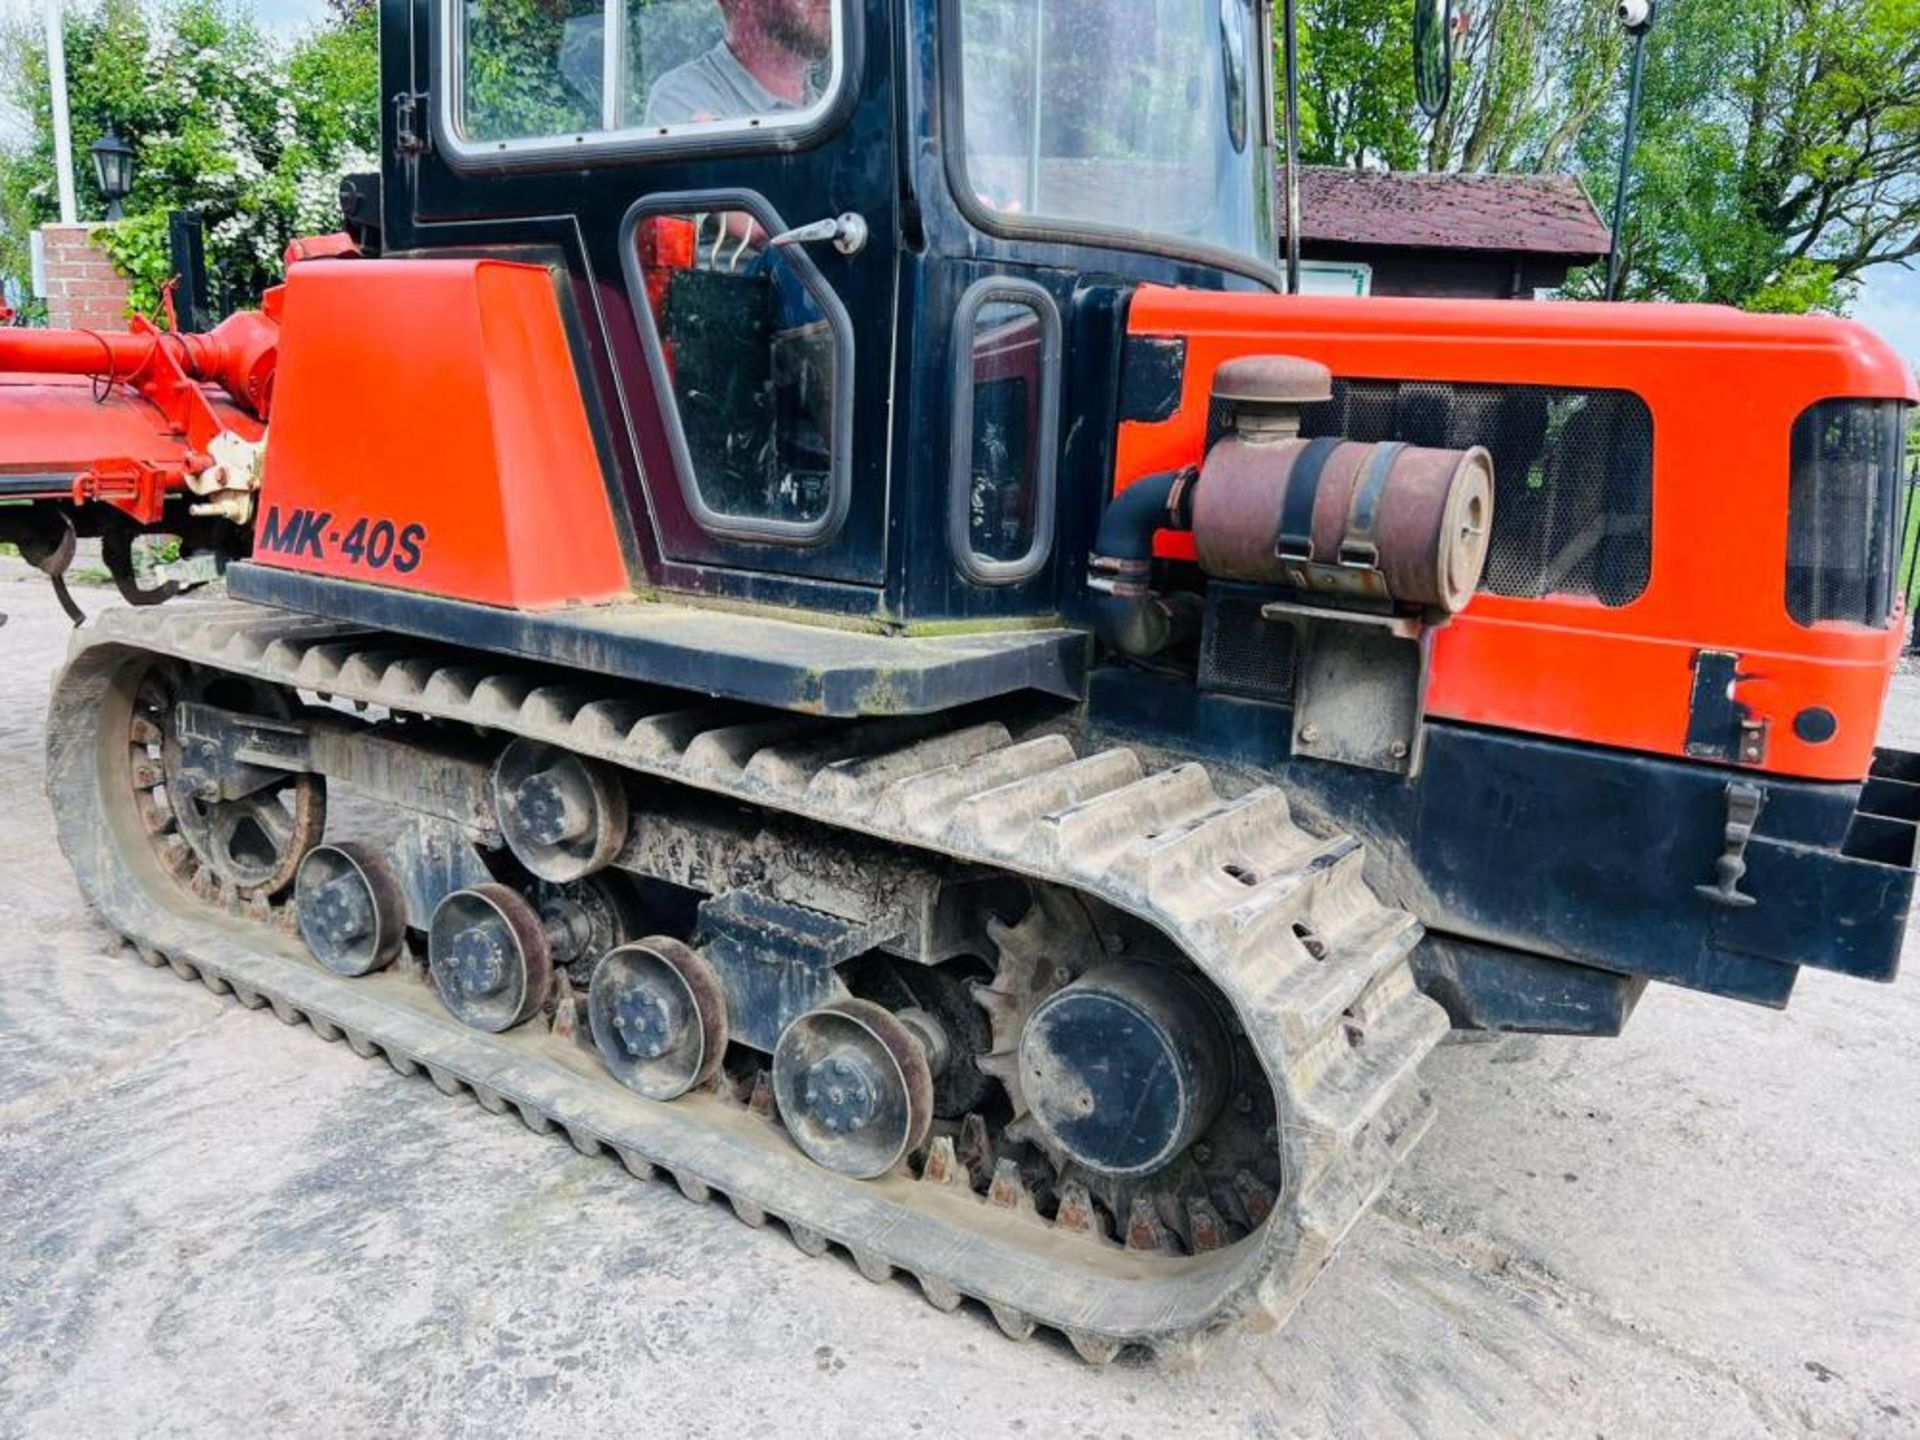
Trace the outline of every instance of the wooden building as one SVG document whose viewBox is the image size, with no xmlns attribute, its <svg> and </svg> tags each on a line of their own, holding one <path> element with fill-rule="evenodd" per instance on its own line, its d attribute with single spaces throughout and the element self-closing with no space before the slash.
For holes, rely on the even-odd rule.
<svg viewBox="0 0 1920 1440">
<path fill-rule="evenodd" d="M 1561 175 L 1497 175 L 1362 171 L 1336 167 L 1303 167 L 1301 174 L 1301 252 L 1305 268 L 1303 288 L 1311 292 L 1531 299 L 1536 291 L 1561 287 L 1571 269 L 1604 261 L 1610 233 L 1578 178 Z"/>
</svg>

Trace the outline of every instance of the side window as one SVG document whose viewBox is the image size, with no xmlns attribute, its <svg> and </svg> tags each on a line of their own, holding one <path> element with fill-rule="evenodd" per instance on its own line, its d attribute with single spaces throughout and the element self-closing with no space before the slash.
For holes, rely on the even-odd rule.
<svg viewBox="0 0 1920 1440">
<path fill-rule="evenodd" d="M 1030 577 L 1044 565 L 1052 545 L 1061 358 L 1061 323 L 1050 295 L 1030 282 L 989 278 L 974 285 L 962 299 L 954 331 L 954 419 L 949 517 L 949 544 L 960 570 L 979 584 L 1010 584 Z"/>
<path fill-rule="evenodd" d="M 712 0 L 447 0 L 446 19 L 451 132 L 455 141 L 480 152 L 543 148 L 696 130 L 729 130 L 804 124 L 822 112 L 836 90 L 844 67 L 845 25 L 840 0 L 776 0 L 723 6 Z"/>
<path fill-rule="evenodd" d="M 844 520 L 848 504 L 853 334 L 846 313 L 801 247 L 772 247 L 768 238 L 785 227 L 757 196 L 658 197 L 639 206 L 628 219 L 626 245 L 631 294 L 645 299 L 644 338 L 657 392 L 670 401 L 665 418 L 684 498 L 700 525 L 718 536 L 771 543 L 815 544 L 833 537 Z"/>
<path fill-rule="evenodd" d="M 599 0 L 564 0 L 556 5 L 527 4 L 519 0 L 474 0 L 459 7 L 465 26 L 463 133 L 472 140 L 492 140 L 602 129 L 602 17 Z"/>
</svg>

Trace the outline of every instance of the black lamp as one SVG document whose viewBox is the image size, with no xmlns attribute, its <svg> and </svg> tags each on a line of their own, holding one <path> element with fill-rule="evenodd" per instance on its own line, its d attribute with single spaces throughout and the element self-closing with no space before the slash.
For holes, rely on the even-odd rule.
<svg viewBox="0 0 1920 1440">
<path fill-rule="evenodd" d="M 93 164 L 98 188 L 107 202 L 107 220 L 112 221 L 123 219 L 122 202 L 132 190 L 134 151 L 109 125 L 104 135 L 91 146 L 89 151 Z"/>
</svg>

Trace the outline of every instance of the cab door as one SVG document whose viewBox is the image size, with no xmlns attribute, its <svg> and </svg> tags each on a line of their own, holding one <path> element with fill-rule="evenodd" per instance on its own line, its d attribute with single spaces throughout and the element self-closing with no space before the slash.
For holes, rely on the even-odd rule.
<svg viewBox="0 0 1920 1440">
<path fill-rule="evenodd" d="M 605 343 L 614 394 L 601 406 L 610 435 L 638 476 L 642 502 L 631 509 L 648 578 L 661 586 L 854 609 L 876 605 L 884 574 L 892 318 L 898 241 L 889 0 L 773 0 L 723 11 L 713 0 L 427 0 L 433 60 L 434 147 L 419 163 L 415 229 L 563 231 L 570 217 Z M 767 32 L 739 43 L 744 17 L 776 17 L 793 65 L 766 67 Z M 779 577 L 875 589 L 864 598 L 783 584 Z"/>
</svg>

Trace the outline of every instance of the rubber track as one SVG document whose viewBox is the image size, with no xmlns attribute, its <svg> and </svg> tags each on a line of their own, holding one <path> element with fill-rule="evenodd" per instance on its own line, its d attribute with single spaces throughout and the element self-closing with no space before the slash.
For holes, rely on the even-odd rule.
<svg viewBox="0 0 1920 1440">
<path fill-rule="evenodd" d="M 558 1124 L 582 1152 L 612 1149 L 637 1176 L 659 1167 L 696 1199 L 719 1191 L 750 1224 L 779 1217 L 809 1254 L 837 1243 L 874 1279 L 905 1269 L 941 1309 L 975 1297 L 1016 1338 L 1050 1326 L 1097 1364 L 1131 1344 L 1176 1353 L 1227 1321 L 1283 1322 L 1431 1119 L 1417 1067 L 1448 1027 L 1443 1011 L 1415 989 L 1406 957 L 1422 932 L 1412 916 L 1382 904 L 1363 883 L 1358 841 L 1309 835 L 1273 786 L 1224 799 L 1203 766 L 1188 763 L 1150 775 L 1126 747 L 1081 756 L 1058 734 L 1017 741 L 997 722 L 931 731 L 925 721 L 832 722 L 723 705 L 574 674 L 536 678 L 499 657 L 449 651 L 244 602 L 111 612 L 77 634 L 49 714 L 49 788 L 63 845 L 92 903 L 150 959 L 375 1055 L 544 1130 Z M 1282 1190 L 1266 1223 L 1236 1245 L 1194 1256 L 1148 1255 L 1050 1225 L 1022 1205 L 1000 1210 L 968 1188 L 900 1175 L 856 1183 L 812 1166 L 769 1122 L 713 1095 L 651 1105 L 600 1074 L 590 1053 L 527 1028 L 499 1037 L 464 1029 L 394 974 L 347 982 L 321 971 L 279 929 L 239 923 L 174 883 L 113 807 L 123 739 L 101 724 L 113 679 L 144 651 L 317 693 L 537 739 L 716 795 L 1074 889 L 1150 922 L 1178 943 L 1228 998 L 1275 1086 Z"/>
</svg>

